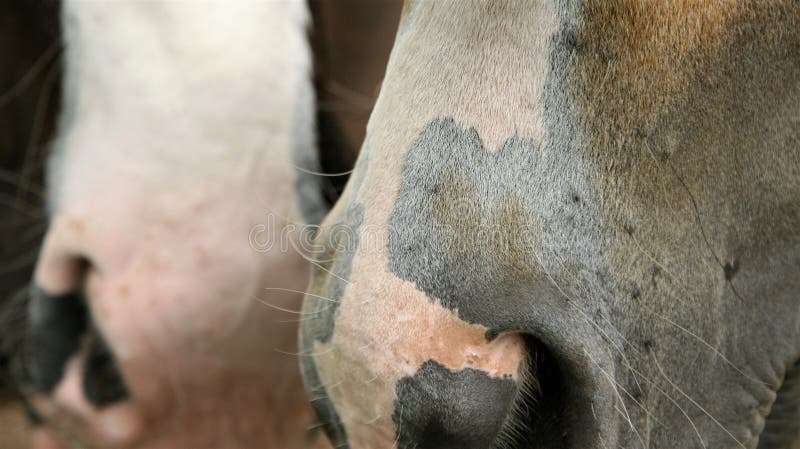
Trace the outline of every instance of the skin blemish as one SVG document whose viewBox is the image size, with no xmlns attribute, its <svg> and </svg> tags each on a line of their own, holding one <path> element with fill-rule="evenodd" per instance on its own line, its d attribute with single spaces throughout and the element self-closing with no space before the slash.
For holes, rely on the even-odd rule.
<svg viewBox="0 0 800 449">
<path fill-rule="evenodd" d="M 626 224 L 622 226 L 624 231 L 627 235 L 632 236 L 634 232 L 634 230 L 633 226 L 629 224 Z"/>
<path fill-rule="evenodd" d="M 657 287 L 657 280 L 661 273 L 661 268 L 657 266 L 653 266 L 651 270 L 651 278 L 652 284 L 654 288 Z"/>
<path fill-rule="evenodd" d="M 70 230 L 74 231 L 77 234 L 82 234 L 85 230 L 85 223 L 81 220 L 77 219 L 73 219 L 68 222 L 68 226 Z"/>
<path fill-rule="evenodd" d="M 739 270 L 739 262 L 737 258 L 731 262 L 727 262 L 723 267 L 725 279 L 729 281 L 734 277 Z"/>
</svg>

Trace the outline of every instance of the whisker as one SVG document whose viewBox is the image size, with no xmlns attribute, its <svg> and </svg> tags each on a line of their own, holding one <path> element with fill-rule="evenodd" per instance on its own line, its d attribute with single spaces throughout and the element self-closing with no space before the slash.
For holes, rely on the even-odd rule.
<svg viewBox="0 0 800 449">
<path fill-rule="evenodd" d="M 647 417 L 652 417 L 655 422 L 660 425 L 664 427 L 664 424 L 653 416 L 646 406 L 635 398 L 634 396 L 601 367 L 598 362 L 594 359 L 588 351 L 584 351 L 585 354 L 589 359 L 595 366 L 607 379 L 611 383 L 616 384 L 615 391 L 617 387 L 624 392 L 632 401 L 644 411 Z M 649 445 L 645 445 L 646 448 Z"/>
<path fill-rule="evenodd" d="M 664 316 L 656 312 L 651 312 L 652 314 L 670 324 L 683 331 L 710 349 L 733 369 L 747 379 L 766 386 L 771 386 L 767 383 L 749 376 L 740 369 L 715 348 L 702 338 L 684 327 Z"/>
<path fill-rule="evenodd" d="M 325 88 L 328 92 L 345 100 L 351 104 L 363 108 L 364 111 L 368 111 L 372 109 L 375 100 L 369 96 L 361 93 L 338 82 L 332 80 L 325 84 Z"/>
<path fill-rule="evenodd" d="M 306 426 L 306 432 L 311 432 L 321 428 L 325 426 L 325 423 L 317 422 L 316 423 Z M 309 400 L 309 402 L 314 402 L 310 400 Z"/>
<path fill-rule="evenodd" d="M 305 260 L 321 270 L 324 271 L 348 285 L 354 284 L 348 280 L 341 277 L 329 270 L 323 267 L 317 262 L 308 256 L 307 256 L 301 251 L 297 250 L 296 243 L 289 239 L 290 243 L 295 249 L 297 253 L 301 255 Z"/>
<path fill-rule="evenodd" d="M 22 190 L 22 186 L 19 185 L 19 176 L 16 174 L 8 170 L 0 168 L 0 181 L 4 182 L 21 190 Z M 38 186 L 28 186 L 24 193 L 30 193 L 36 196 L 41 199 L 45 198 L 44 187 L 36 185 Z"/>
<path fill-rule="evenodd" d="M 294 293 L 298 293 L 317 298 L 323 299 L 334 303 L 338 303 L 338 301 L 324 296 L 313 294 L 309 292 L 305 292 L 303 291 L 285 288 L 271 287 L 265 287 L 264 290 L 272 290 L 289 292 Z"/>
<path fill-rule="evenodd" d="M 769 386 L 769 384 L 746 374 L 715 347 L 698 335 L 686 328 L 655 311 L 650 309 L 647 305 L 643 304 L 643 309 L 673 326 L 684 332 L 708 348 L 717 356 L 738 373 L 745 378 L 754 382 L 767 386 Z M 636 238 L 632 234 L 628 234 L 640 251 L 658 266 L 671 278 L 674 283 L 680 287 L 680 283 L 677 282 L 677 278 L 653 256 L 643 248 Z M 683 292 L 691 299 L 688 290 L 682 288 Z"/>
<path fill-rule="evenodd" d="M 60 66 L 56 64 L 49 68 L 46 73 L 35 107 L 34 116 L 24 160 L 20 172 L 19 179 L 17 200 L 21 199 L 21 193 L 29 190 L 28 186 L 32 183 L 31 174 L 34 171 L 36 157 L 40 139 L 42 134 L 45 130 L 45 124 L 47 117 L 48 108 L 54 89 L 54 85 L 60 72 Z"/>
<path fill-rule="evenodd" d="M 281 324 L 296 323 L 303 323 L 311 321 L 313 321 L 317 318 L 314 316 L 310 316 L 313 313 L 309 313 L 306 315 L 310 315 L 302 318 L 294 319 L 290 319 L 272 320 L 272 322 Z"/>
<path fill-rule="evenodd" d="M 0 95 L 0 108 L 7 106 L 12 100 L 23 92 L 41 73 L 61 50 L 61 41 L 56 41 L 49 46 L 36 60 L 27 72 L 10 88 Z"/>
<path fill-rule="evenodd" d="M 304 315 L 303 311 L 299 310 L 294 310 L 281 307 L 264 300 L 260 298 L 256 298 L 256 302 L 257 301 L 266 306 L 270 308 L 284 312 L 291 313 L 299 315 Z"/>
<path fill-rule="evenodd" d="M 369 384 L 380 378 L 380 375 L 378 374 L 377 373 L 374 377 L 364 382 L 367 384 Z"/>
<path fill-rule="evenodd" d="M 22 203 L 21 198 L 13 198 L 3 194 L 0 194 L 0 205 L 3 205 L 15 211 L 21 215 L 24 215 L 30 218 L 39 219 L 45 219 L 45 214 L 43 210 L 31 204 L 19 204 Z"/>
<path fill-rule="evenodd" d="M 333 173 L 327 173 L 319 172 L 303 168 L 296 165 L 293 165 L 295 169 L 301 172 L 317 176 L 328 177 L 334 177 L 348 175 L 352 174 L 355 169 L 351 169 L 343 172 Z"/>
<path fill-rule="evenodd" d="M 293 356 L 304 357 L 313 357 L 327 354 L 333 351 L 334 347 L 332 346 L 324 351 L 316 352 L 311 351 L 307 353 L 299 352 L 291 352 L 285 351 L 275 348 L 273 350 L 281 354 Z"/>
<path fill-rule="evenodd" d="M 9 260 L 0 267 L 0 274 L 6 274 L 24 268 L 33 264 L 36 260 L 39 253 L 39 247 L 22 255 Z"/>
<path fill-rule="evenodd" d="M 702 448 L 708 447 L 707 446 L 702 437 L 698 429 L 691 418 L 685 410 L 673 398 L 662 389 L 653 381 L 644 376 L 642 376 L 644 380 L 659 392 L 679 410 L 689 422 L 697 436 L 700 442 Z M 631 368 L 633 371 L 639 373 L 636 370 Z"/>
<path fill-rule="evenodd" d="M 615 406 L 614 409 L 629 425 L 639 440 L 642 445 L 642 447 L 646 447 L 646 444 L 634 425 L 624 406 L 622 410 L 617 406 Z M 620 404 L 623 404 L 622 400 L 620 399 Z M 615 390 L 616 392 L 616 387 L 613 387 Z"/>
<path fill-rule="evenodd" d="M 581 315 L 582 319 L 599 332 L 620 355 L 626 368 L 632 372 L 636 373 L 622 348 L 617 345 L 614 341 L 596 321 L 577 305 L 577 301 L 565 292 L 558 284 L 553 277 L 544 267 L 536 252 L 534 254 L 544 274 L 567 300 L 568 304 Z M 639 432 L 633 424 L 623 400 L 616 387 L 623 389 L 628 396 L 644 411 L 647 417 L 651 416 L 650 411 L 642 404 L 635 400 L 631 394 L 607 373 L 602 368 L 588 353 L 586 353 L 591 361 L 608 379 L 618 399 L 625 410 L 625 416 L 634 433 L 635 433 L 644 446 L 644 440 Z M 610 322 L 607 317 L 605 320 L 614 331 L 625 341 L 625 337 Z M 643 390 L 634 374 L 634 379 L 640 390 Z M 576 278 L 576 285 L 580 285 Z M 630 346 L 635 351 L 636 347 Z M 641 376 L 646 380 L 645 376 Z"/>
<path fill-rule="evenodd" d="M 377 421 L 381 419 L 382 416 L 379 414 L 375 414 L 377 415 L 373 418 L 367 421 L 363 422 L 363 424 L 370 425 L 374 425 Z"/>
<path fill-rule="evenodd" d="M 674 388 L 707 416 L 741 447 L 745 448 L 744 444 L 735 437 L 732 433 L 704 408 L 675 384 L 666 374 L 661 367 L 655 355 L 651 353 L 654 362 L 662 377 Z"/>
</svg>

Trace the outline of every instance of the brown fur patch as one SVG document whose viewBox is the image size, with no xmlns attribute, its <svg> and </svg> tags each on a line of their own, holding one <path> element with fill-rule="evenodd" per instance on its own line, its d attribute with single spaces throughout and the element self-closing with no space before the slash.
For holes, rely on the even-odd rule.
<svg viewBox="0 0 800 449">
<path fill-rule="evenodd" d="M 730 27 L 737 19 L 756 14 L 763 14 L 766 7 L 742 2 L 708 2 L 700 0 L 664 1 L 641 1 L 607 2 L 600 0 L 590 0 L 584 6 L 580 35 L 584 39 L 577 45 L 587 57 L 587 70 L 583 71 L 584 81 L 592 87 L 584 92 L 592 94 L 584 103 L 600 106 L 598 98 L 613 100 L 604 106 L 619 119 L 649 115 L 669 107 L 680 94 L 687 82 L 695 62 L 707 61 L 731 38 Z"/>
<path fill-rule="evenodd" d="M 798 6 L 796 2 L 773 1 L 769 2 L 739 1 L 708 2 L 700 0 L 607 2 L 600 0 L 589 0 L 584 6 L 580 31 L 582 51 L 586 56 L 587 70 L 583 71 L 584 81 L 591 85 L 592 104 L 599 103 L 598 98 L 618 98 L 623 91 L 626 97 L 636 101 L 624 108 L 630 118 L 668 107 L 684 90 L 691 77 L 704 65 L 713 64 L 725 47 L 753 25 L 763 25 L 761 30 L 765 38 L 777 39 L 797 25 Z"/>
<path fill-rule="evenodd" d="M 800 3 L 782 1 L 704 2 L 699 0 L 606 2 L 590 0 L 583 7 L 580 26 L 573 38 L 574 51 L 569 70 L 575 77 L 571 92 L 580 107 L 578 120 L 587 137 L 587 151 L 603 167 L 600 180 L 606 188 L 625 197 L 673 199 L 689 190 L 722 197 L 748 189 L 747 179 L 779 179 L 791 175 L 784 161 L 796 137 L 797 121 L 786 102 L 798 95 L 798 84 L 794 72 L 800 62 Z M 711 183 L 708 178 L 714 173 L 725 176 L 728 185 Z M 787 133 L 796 135 L 782 144 L 773 140 Z M 675 152 L 685 153 L 677 158 L 671 158 Z M 768 146 L 777 150 L 765 152 Z"/>
</svg>

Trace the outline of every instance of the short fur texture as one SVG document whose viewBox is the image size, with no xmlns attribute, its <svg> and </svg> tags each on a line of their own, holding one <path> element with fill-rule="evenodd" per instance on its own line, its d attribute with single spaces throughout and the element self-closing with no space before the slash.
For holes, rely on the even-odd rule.
<svg viewBox="0 0 800 449">
<path fill-rule="evenodd" d="M 315 271 L 305 308 L 310 314 L 304 324 L 305 370 L 316 370 L 332 406 L 337 445 L 355 449 L 390 446 L 409 437 L 387 417 L 398 412 L 397 383 L 432 360 L 456 371 L 467 364 L 474 350 L 486 356 L 473 365 L 494 377 L 507 373 L 524 383 L 513 363 L 524 364 L 517 345 L 500 346 L 495 340 L 524 334 L 540 340 L 554 355 L 567 385 L 558 408 L 539 410 L 556 418 L 555 441 L 529 440 L 539 429 L 532 414 L 517 439 L 491 434 L 497 447 L 631 448 L 700 447 L 795 447 L 797 440 L 793 374 L 778 393 L 800 354 L 800 3 L 785 1 L 744 2 L 518 1 L 408 2 L 379 98 L 368 127 L 369 160 L 358 161 L 366 174 L 358 189 L 350 186 L 323 225 L 330 228 L 342 222 L 350 203 L 364 207 L 359 242 L 334 316 L 332 338 L 308 341 L 315 328 L 332 317 L 314 315 L 327 280 L 340 273 Z M 472 232 L 493 223 L 499 234 Z M 472 338 L 480 328 L 486 333 L 482 343 Z M 330 244 L 323 230 L 318 244 Z"/>
</svg>

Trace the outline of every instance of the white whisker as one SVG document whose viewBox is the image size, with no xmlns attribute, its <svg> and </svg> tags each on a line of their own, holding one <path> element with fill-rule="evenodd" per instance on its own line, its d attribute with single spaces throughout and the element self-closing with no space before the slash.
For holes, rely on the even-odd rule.
<svg viewBox="0 0 800 449">
<path fill-rule="evenodd" d="M 676 385 L 666 374 L 663 370 L 654 354 L 651 354 L 655 365 L 664 379 L 683 396 L 687 398 L 690 402 L 707 416 L 741 447 L 745 448 L 744 444 L 740 441 L 723 425 L 703 407 Z"/>
<path fill-rule="evenodd" d="M 334 177 L 348 175 L 352 173 L 355 169 L 351 169 L 343 172 L 333 173 L 328 173 L 318 172 L 310 170 L 300 167 L 296 165 L 292 165 L 295 169 L 301 172 L 318 176 L 327 177 Z"/>
</svg>

